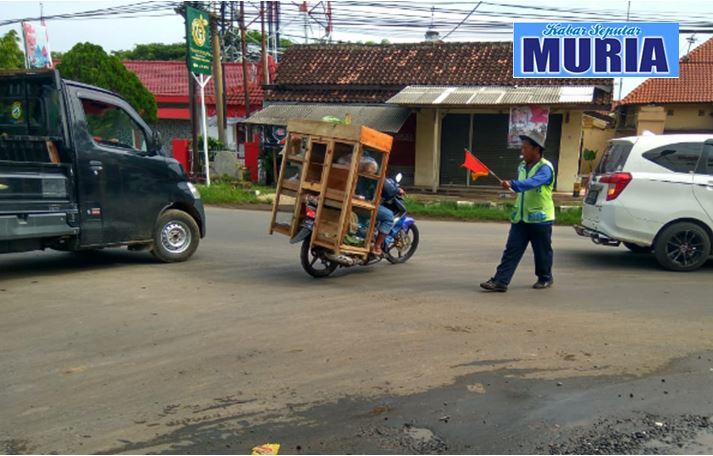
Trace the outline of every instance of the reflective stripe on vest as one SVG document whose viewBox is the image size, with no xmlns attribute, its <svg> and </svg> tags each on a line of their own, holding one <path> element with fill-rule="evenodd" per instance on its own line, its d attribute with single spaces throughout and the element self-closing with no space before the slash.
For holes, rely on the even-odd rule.
<svg viewBox="0 0 713 456">
<path fill-rule="evenodd" d="M 543 158 L 528 171 L 525 162 L 521 163 L 518 168 L 518 180 L 524 180 L 535 175 L 542 166 L 547 166 L 551 169 L 553 178 L 551 182 L 525 192 L 518 193 L 516 203 L 511 218 L 512 223 L 517 223 L 523 221 L 526 223 L 535 223 L 550 222 L 555 220 L 555 208 L 552 196 L 555 178 L 554 167 L 548 160 Z"/>
</svg>

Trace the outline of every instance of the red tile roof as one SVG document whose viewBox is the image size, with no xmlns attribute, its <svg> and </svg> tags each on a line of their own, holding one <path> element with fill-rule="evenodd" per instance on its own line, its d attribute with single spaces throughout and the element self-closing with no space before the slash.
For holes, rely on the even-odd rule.
<svg viewBox="0 0 713 456">
<path fill-rule="evenodd" d="M 155 97 L 163 96 L 188 97 L 188 76 L 185 62 L 179 61 L 123 61 L 124 65 L 138 76 L 141 81 Z M 224 67 L 226 84 L 226 97 L 229 104 L 244 105 L 242 69 L 242 63 L 226 63 Z M 261 103 L 263 99 L 262 80 L 262 66 L 258 63 L 248 63 L 248 69 L 249 93 L 251 102 Z M 214 104 L 214 87 L 212 78 L 206 88 L 206 102 Z M 274 62 L 270 60 L 271 74 L 274 74 L 275 68 Z"/>
<path fill-rule="evenodd" d="M 288 48 L 280 64 L 274 88 L 265 98 L 270 101 L 353 102 L 383 102 L 408 85 L 482 86 L 533 86 L 596 85 L 612 88 L 612 79 L 516 79 L 512 78 L 513 62 L 512 42 L 489 42 L 441 43 L 411 43 L 380 46 L 366 45 L 295 45 Z M 607 96 L 604 104 L 609 103 L 611 97 Z"/>
<path fill-rule="evenodd" d="M 713 102 L 713 38 L 705 42 L 685 56 L 679 62 L 679 78 L 650 78 L 645 81 L 620 101 L 617 105 L 622 105 L 678 103 L 708 103 Z"/>
</svg>

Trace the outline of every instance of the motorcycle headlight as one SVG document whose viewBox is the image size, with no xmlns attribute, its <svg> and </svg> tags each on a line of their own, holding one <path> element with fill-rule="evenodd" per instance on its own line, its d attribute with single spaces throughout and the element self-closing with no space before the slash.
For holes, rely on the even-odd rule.
<svg viewBox="0 0 713 456">
<path fill-rule="evenodd" d="M 201 199 L 201 196 L 199 191 L 193 183 L 188 182 L 188 187 L 191 193 L 195 199 Z"/>
</svg>

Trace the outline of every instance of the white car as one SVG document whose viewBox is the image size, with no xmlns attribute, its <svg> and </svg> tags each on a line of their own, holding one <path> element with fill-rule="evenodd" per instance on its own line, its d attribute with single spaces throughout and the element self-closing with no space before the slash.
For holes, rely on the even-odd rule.
<svg viewBox="0 0 713 456">
<path fill-rule="evenodd" d="M 653 252 L 660 265 L 667 269 L 677 271 L 690 271 L 701 267 L 712 254 L 713 231 L 713 134 L 646 135 L 615 139 L 609 142 L 607 149 L 589 184 L 583 207 L 582 224 L 574 227 L 578 234 L 589 237 L 597 244 L 617 246 L 621 243 L 634 252 Z"/>
</svg>

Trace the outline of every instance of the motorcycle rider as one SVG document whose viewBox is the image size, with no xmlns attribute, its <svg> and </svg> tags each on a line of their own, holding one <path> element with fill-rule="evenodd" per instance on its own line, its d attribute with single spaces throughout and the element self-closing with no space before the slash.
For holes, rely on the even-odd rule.
<svg viewBox="0 0 713 456">
<path fill-rule="evenodd" d="M 394 224 L 394 215 L 393 211 L 382 204 L 378 205 L 375 229 L 378 233 L 371 252 L 375 256 L 383 256 L 382 246 L 386 237 L 390 232 Z M 359 197 L 371 201 L 374 199 L 374 194 L 377 184 L 376 180 L 361 178 L 358 181 L 355 194 Z M 405 192 L 394 182 L 390 179 L 385 179 L 381 194 L 381 201 L 394 198 L 397 195 L 403 195 Z M 378 175 L 378 163 L 373 157 L 362 157 L 360 164 L 360 173 L 368 175 Z"/>
</svg>

